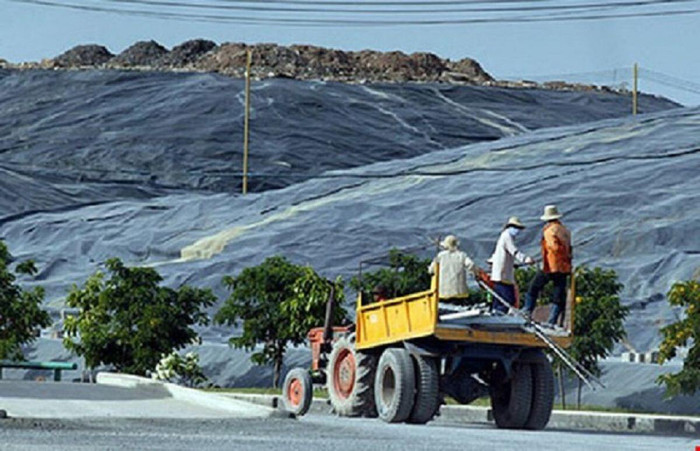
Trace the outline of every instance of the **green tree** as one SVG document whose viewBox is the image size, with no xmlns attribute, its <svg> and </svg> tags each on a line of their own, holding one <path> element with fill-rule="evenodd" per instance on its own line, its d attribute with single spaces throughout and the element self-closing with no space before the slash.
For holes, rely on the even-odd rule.
<svg viewBox="0 0 700 451">
<path fill-rule="evenodd" d="M 370 293 L 373 287 L 379 285 L 383 286 L 390 297 L 396 297 L 429 289 L 431 277 L 427 270 L 431 259 L 422 259 L 415 255 L 403 252 L 397 249 L 391 249 L 386 260 L 386 267 L 370 272 L 363 273 L 361 278 L 353 277 L 350 282 L 351 289 Z"/>
<path fill-rule="evenodd" d="M 13 259 L 5 243 L 0 240 L 0 359 L 24 360 L 21 346 L 35 341 L 37 329 L 50 326 L 51 322 L 50 316 L 41 307 L 44 296 L 44 291 L 42 287 L 36 287 L 31 290 L 25 290 L 15 283 L 17 279 L 16 274 L 34 276 L 37 271 L 34 264 L 31 260 L 17 264 L 13 273 L 9 267 Z"/>
<path fill-rule="evenodd" d="M 623 286 L 618 280 L 615 270 L 605 270 L 598 267 L 591 269 L 585 266 L 578 266 L 575 271 L 575 286 L 576 290 L 575 303 L 574 337 L 571 346 L 568 351 L 571 356 L 597 377 L 601 373 L 598 364 L 599 359 L 607 357 L 612 352 L 614 345 L 625 337 L 624 321 L 629 309 L 621 304 L 619 296 Z M 523 296 L 536 272 L 535 268 L 516 270 L 516 280 L 521 288 Z M 551 286 L 547 286 L 538 303 L 545 304 L 550 301 Z M 561 362 L 555 360 L 555 367 L 561 371 Z M 578 403 L 580 406 L 580 395 L 581 381 L 579 381 L 579 395 Z"/>
<path fill-rule="evenodd" d="M 685 308 L 685 314 L 684 318 L 662 328 L 661 332 L 663 339 L 660 348 L 660 360 L 662 364 L 676 356 L 678 347 L 684 347 L 692 343 L 684 362 L 682 370 L 677 373 L 660 375 L 656 382 L 665 385 L 667 397 L 683 394 L 692 395 L 700 389 L 700 282 L 696 281 L 676 282 L 667 295 L 670 305 Z"/>
<path fill-rule="evenodd" d="M 68 296 L 66 304 L 81 311 L 77 316 L 67 318 L 65 322 L 66 336 L 63 341 L 66 348 L 84 357 L 88 369 L 101 365 L 113 365 L 117 371 L 143 375 L 154 369 L 162 356 L 193 342 L 198 336 L 192 326 L 208 324 L 208 317 L 202 309 L 213 305 L 216 299 L 211 291 L 184 286 L 177 290 L 159 286 L 163 279 L 153 268 L 127 267 L 118 258 L 106 261 L 109 279 L 100 270 L 90 277 L 82 288 L 74 285 Z"/>
<path fill-rule="evenodd" d="M 363 273 L 361 278 L 356 276 L 351 279 L 350 286 L 354 290 L 369 294 L 374 286 L 381 285 L 386 289 L 387 295 L 393 298 L 430 289 L 431 275 L 427 271 L 432 259 L 423 259 L 413 254 L 404 252 L 395 248 L 390 250 L 386 262 L 386 267 Z M 469 289 L 469 297 L 451 302 L 466 305 L 487 302 L 486 292 L 478 289 Z"/>
<path fill-rule="evenodd" d="M 232 337 L 229 341 L 232 346 L 249 350 L 255 350 L 250 359 L 257 365 L 273 364 L 273 386 L 278 387 L 283 358 L 288 346 L 305 343 L 309 329 L 322 325 L 325 315 L 326 303 L 333 287 L 337 304 L 334 315 L 334 324 L 338 324 L 345 318 L 346 312 L 342 306 L 343 298 L 343 284 L 341 278 L 332 283 L 318 275 L 311 267 L 297 265 L 280 256 L 269 257 L 258 266 L 244 269 L 237 277 L 226 276 L 222 281 L 232 293 L 215 316 L 214 321 L 219 324 L 234 326 L 242 325 L 241 335 Z M 262 349 L 256 348 L 262 344 Z"/>
<path fill-rule="evenodd" d="M 618 282 L 617 273 L 613 270 L 606 270 L 596 267 L 591 270 L 584 266 L 576 268 L 576 286 L 574 334 L 574 339 L 570 352 L 574 358 L 593 374 L 600 375 L 598 360 L 609 356 L 615 344 L 625 338 L 624 320 L 630 309 L 620 303 L 619 294 L 624 286 Z"/>
</svg>

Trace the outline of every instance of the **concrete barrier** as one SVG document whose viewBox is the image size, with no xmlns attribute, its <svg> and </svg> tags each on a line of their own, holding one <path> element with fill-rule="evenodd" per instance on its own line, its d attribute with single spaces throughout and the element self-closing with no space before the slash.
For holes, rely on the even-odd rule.
<svg viewBox="0 0 700 451">
<path fill-rule="evenodd" d="M 232 417 L 245 418 L 291 417 L 291 415 L 281 410 L 267 406 L 262 402 L 255 402 L 239 399 L 235 399 L 215 393 L 207 392 L 138 376 L 126 374 L 101 372 L 97 374 L 96 383 L 127 388 L 137 388 L 151 390 L 155 389 L 167 391 L 171 397 L 178 400 L 193 403 L 205 407 L 224 411 L 230 413 Z"/>
</svg>

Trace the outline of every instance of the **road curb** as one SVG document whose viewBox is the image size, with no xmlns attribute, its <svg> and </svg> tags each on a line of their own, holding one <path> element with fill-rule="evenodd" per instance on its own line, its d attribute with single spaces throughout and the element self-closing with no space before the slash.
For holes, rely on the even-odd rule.
<svg viewBox="0 0 700 451">
<path fill-rule="evenodd" d="M 283 418 L 291 417 L 288 413 L 270 407 L 263 404 L 240 399 L 236 399 L 215 393 L 206 392 L 173 384 L 128 374 L 100 372 L 96 378 L 96 383 L 126 388 L 134 388 L 150 390 L 154 389 L 167 391 L 171 397 L 178 400 L 193 403 L 205 407 L 225 411 L 238 418 L 268 418 L 272 417 Z"/>
<path fill-rule="evenodd" d="M 643 414 L 614 413 L 582 411 L 569 411 L 553 410 L 547 429 L 628 433 L 639 433 L 671 435 L 687 435 L 700 436 L 700 417 L 691 417 Z M 470 423 L 493 424 L 491 409 L 487 407 L 443 405 L 440 410 L 439 416 L 435 418 L 435 423 Z M 247 394 L 237 393 L 226 393 L 224 396 L 267 406 L 271 408 L 282 408 L 281 396 L 275 395 Z M 310 412 L 326 414 L 333 413 L 328 400 L 314 397 Z"/>
</svg>

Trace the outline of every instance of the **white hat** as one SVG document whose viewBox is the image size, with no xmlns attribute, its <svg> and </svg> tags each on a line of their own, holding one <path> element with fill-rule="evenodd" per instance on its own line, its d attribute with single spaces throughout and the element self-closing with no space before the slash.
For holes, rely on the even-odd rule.
<svg viewBox="0 0 700 451">
<path fill-rule="evenodd" d="M 458 245 L 459 247 L 459 242 L 455 235 L 447 235 L 440 244 L 441 248 L 452 250 L 457 249 Z"/>
<path fill-rule="evenodd" d="M 563 215 L 559 213 L 557 208 L 556 205 L 547 205 L 544 209 L 544 215 L 539 218 L 543 221 L 549 221 L 561 218 Z"/>
<path fill-rule="evenodd" d="M 521 222 L 518 217 L 514 216 L 511 216 L 508 220 L 505 226 L 506 228 L 510 226 L 512 226 L 520 229 L 524 229 L 525 225 L 521 223 Z"/>
</svg>

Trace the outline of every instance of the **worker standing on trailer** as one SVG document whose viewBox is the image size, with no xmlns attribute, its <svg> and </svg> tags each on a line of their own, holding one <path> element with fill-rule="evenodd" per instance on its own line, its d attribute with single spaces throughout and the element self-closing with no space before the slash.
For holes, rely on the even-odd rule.
<svg viewBox="0 0 700 451">
<path fill-rule="evenodd" d="M 494 283 L 494 290 L 500 297 L 511 305 L 515 305 L 515 285 L 514 266 L 515 260 L 525 264 L 534 264 L 533 258 L 523 253 L 516 247 L 514 239 L 525 226 L 520 221 L 518 217 L 512 216 L 508 220 L 504 226 L 498 240 L 492 258 L 492 266 L 491 279 Z M 506 312 L 507 307 L 494 298 L 493 303 L 493 309 L 497 311 Z"/>
<path fill-rule="evenodd" d="M 555 205 L 546 205 L 541 220 L 545 222 L 542 235 L 541 243 L 543 263 L 541 268 L 531 282 L 526 297 L 525 310 L 527 314 L 531 314 L 541 291 L 548 282 L 553 281 L 554 290 L 551 302 L 552 302 L 548 323 L 554 325 L 558 323 L 559 317 L 565 313 L 566 301 L 566 286 L 567 276 L 571 273 L 572 265 L 572 256 L 571 235 L 569 231 L 559 220 L 562 216 Z"/>
<path fill-rule="evenodd" d="M 466 272 L 473 272 L 477 269 L 475 264 L 467 255 L 467 254 L 459 249 L 459 240 L 453 235 L 449 235 L 440 243 L 440 247 L 444 249 L 438 253 L 429 267 L 430 274 L 435 274 L 436 265 L 439 265 L 439 296 L 440 300 L 447 301 L 463 299 L 468 297 L 468 290 L 466 280 Z"/>
</svg>

